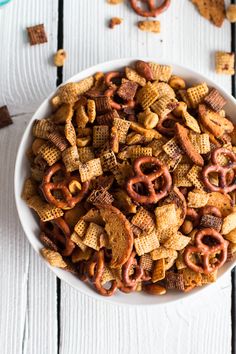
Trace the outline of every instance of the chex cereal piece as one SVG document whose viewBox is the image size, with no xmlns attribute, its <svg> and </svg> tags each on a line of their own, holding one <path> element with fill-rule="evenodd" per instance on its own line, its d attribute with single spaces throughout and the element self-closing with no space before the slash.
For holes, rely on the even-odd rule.
<svg viewBox="0 0 236 354">
<path fill-rule="evenodd" d="M 181 149 L 177 143 L 176 138 L 171 138 L 167 143 L 162 146 L 163 149 L 167 155 L 174 159 L 177 159 L 184 154 L 183 150 Z"/>
<path fill-rule="evenodd" d="M 120 118 L 118 113 L 114 108 L 113 110 L 106 113 L 102 115 L 96 117 L 96 123 L 99 125 L 107 125 L 111 127 L 115 118 Z"/>
<path fill-rule="evenodd" d="M 171 98 L 168 96 L 163 96 L 151 105 L 151 109 L 161 118 L 166 116 L 167 115 L 177 107 L 178 103 L 178 102 L 175 98 Z"/>
<path fill-rule="evenodd" d="M 139 228 L 144 231 L 146 231 L 154 229 L 155 225 L 154 219 L 153 218 L 150 212 L 148 212 L 145 208 L 141 207 L 140 207 L 136 214 L 132 217 L 131 222 L 131 223 Z"/>
<path fill-rule="evenodd" d="M 38 190 L 38 187 L 36 182 L 31 178 L 27 178 L 24 183 L 23 189 L 21 197 L 26 201 L 37 194 Z"/>
<path fill-rule="evenodd" d="M 30 172 L 31 170 L 31 175 L 32 179 L 38 182 L 42 182 L 42 181 L 44 174 L 44 170 L 38 166 L 37 165 L 33 167 L 31 167 Z"/>
<path fill-rule="evenodd" d="M 151 142 L 154 138 L 157 139 L 158 139 L 163 136 L 156 130 L 154 129 L 148 129 L 144 128 L 142 124 L 135 122 L 131 122 L 130 127 L 131 129 L 140 134 L 145 138 L 145 142 Z"/>
<path fill-rule="evenodd" d="M 127 79 L 129 79 L 131 81 L 135 82 L 141 86 L 145 86 L 146 82 L 146 79 L 138 74 L 135 70 L 129 67 L 127 67 L 125 68 L 125 72 Z"/>
<path fill-rule="evenodd" d="M 0 129 L 12 124 L 13 124 L 13 121 L 12 120 L 7 106 L 6 105 L 1 107 L 0 108 Z"/>
<path fill-rule="evenodd" d="M 40 24 L 35 26 L 29 27 L 27 27 L 27 31 L 31 47 L 33 45 L 45 43 L 47 42 L 47 36 L 45 31 L 44 24 Z"/>
<path fill-rule="evenodd" d="M 201 218 L 200 223 L 200 227 L 205 228 L 212 228 L 220 232 L 222 225 L 222 219 L 218 217 L 211 215 L 203 215 Z"/>
<path fill-rule="evenodd" d="M 229 233 L 234 229 L 236 228 L 236 212 L 230 214 L 223 219 L 222 229 L 221 231 L 222 235 L 225 235 Z"/>
<path fill-rule="evenodd" d="M 135 159 L 139 157 L 146 156 L 152 156 L 152 148 L 150 147 L 142 147 L 137 145 L 135 146 L 131 146 L 129 150 L 128 151 L 128 157 L 132 159 Z"/>
<path fill-rule="evenodd" d="M 100 158 L 103 171 L 112 171 L 113 169 L 117 164 L 116 156 L 115 155 L 113 151 L 108 151 L 99 156 L 101 157 Z"/>
<path fill-rule="evenodd" d="M 61 209 L 54 206 L 50 204 L 44 202 L 39 195 L 34 195 L 26 201 L 28 206 L 36 211 L 42 221 L 46 222 L 60 217 L 63 216 L 64 212 Z"/>
<path fill-rule="evenodd" d="M 134 239 L 134 246 L 137 253 L 140 256 L 153 250 L 159 247 L 159 242 L 156 230 L 153 230 L 151 233 L 147 234 L 146 232 L 141 234 L 138 238 Z"/>
<path fill-rule="evenodd" d="M 97 96 L 99 97 L 95 97 L 94 99 L 96 107 L 96 111 L 98 115 L 103 114 L 111 110 L 111 107 L 109 99 L 107 96 Z"/>
<path fill-rule="evenodd" d="M 100 158 L 98 158 L 89 161 L 83 164 L 79 164 L 79 171 L 82 183 L 89 180 L 95 177 L 99 176 L 103 174 L 102 165 L 101 167 L 101 162 Z"/>
<path fill-rule="evenodd" d="M 72 172 L 76 170 L 78 170 L 80 163 L 79 155 L 78 154 L 78 150 L 76 146 L 73 146 L 68 148 L 62 152 L 62 159 L 68 172 Z"/>
<path fill-rule="evenodd" d="M 186 111 L 185 110 L 182 114 L 182 116 L 185 122 L 185 125 L 193 131 L 197 133 L 201 133 L 201 130 L 199 125 L 196 119 L 192 116 Z"/>
<path fill-rule="evenodd" d="M 92 147 L 87 146 L 85 147 L 78 148 L 78 151 L 79 159 L 81 163 L 85 163 L 95 158 L 95 157 Z"/>
<path fill-rule="evenodd" d="M 44 259 L 52 266 L 60 268 L 65 268 L 67 265 L 63 259 L 60 253 L 54 251 L 46 248 L 42 248 L 40 252 Z"/>
<path fill-rule="evenodd" d="M 103 205 L 101 206 L 107 205 L 111 205 L 114 200 L 113 196 L 105 189 L 103 187 L 99 187 L 96 189 L 94 189 L 87 199 L 88 202 L 96 206 L 97 205 Z"/>
<path fill-rule="evenodd" d="M 100 226 L 94 223 L 90 223 L 85 235 L 84 240 L 83 238 L 83 243 L 89 247 L 94 249 L 98 251 L 100 248 L 100 236 L 104 231 L 103 227 Z"/>
<path fill-rule="evenodd" d="M 144 110 L 145 110 L 151 106 L 158 98 L 158 94 L 157 90 L 154 85 L 150 82 L 149 82 L 141 89 L 140 89 L 137 95 L 137 99 L 138 101 L 141 105 Z"/>
<path fill-rule="evenodd" d="M 178 232 L 164 242 L 163 246 L 167 248 L 170 248 L 179 251 L 186 247 L 189 242 L 190 242 L 191 238 L 187 236 L 185 236 L 180 232 Z"/>
<path fill-rule="evenodd" d="M 100 125 L 98 126 L 93 126 L 93 147 L 97 148 L 102 146 L 107 142 L 109 141 L 109 127 L 106 125 Z"/>
<path fill-rule="evenodd" d="M 204 102 L 212 109 L 217 112 L 221 111 L 225 105 L 227 101 L 226 100 L 219 92 L 219 91 L 214 88 L 209 92 L 209 94 L 204 98 Z"/>
<path fill-rule="evenodd" d="M 209 135 L 205 133 L 203 134 L 197 134 L 190 132 L 189 137 L 194 147 L 199 154 L 206 154 L 210 152 L 211 150 Z"/>
<path fill-rule="evenodd" d="M 127 80 L 127 81 L 122 83 L 117 92 L 117 93 L 120 97 L 126 101 L 133 100 L 134 97 L 136 93 L 138 86 L 138 85 L 136 82 Z"/>
<path fill-rule="evenodd" d="M 218 270 L 213 271 L 212 273 L 206 274 L 200 274 L 202 275 L 201 279 L 201 283 L 202 285 L 205 284 L 212 283 L 216 281 L 217 280 L 217 276 Z"/>
<path fill-rule="evenodd" d="M 179 164 L 177 168 L 175 170 L 173 176 L 174 185 L 177 187 L 190 187 L 192 186 L 192 182 L 187 178 L 187 174 L 190 170 L 191 169 L 191 165 L 187 164 Z"/>
<path fill-rule="evenodd" d="M 57 131 L 52 131 L 48 136 L 49 141 L 50 141 L 62 152 L 67 148 L 69 144 L 68 143 L 66 139 L 61 133 Z"/>
<path fill-rule="evenodd" d="M 149 145 L 147 146 L 152 148 L 152 155 L 156 157 L 163 151 L 163 147 L 168 141 L 168 139 L 164 137 L 160 137 L 159 139 L 154 139 L 148 144 Z"/>
<path fill-rule="evenodd" d="M 55 126 L 52 121 L 51 121 L 47 119 L 42 119 L 40 120 L 35 120 L 33 126 L 33 135 L 38 138 L 44 139 L 48 139 L 49 134 L 55 130 Z"/>
<path fill-rule="evenodd" d="M 235 55 L 234 53 L 219 51 L 215 53 L 215 67 L 216 73 L 221 74 L 234 75 L 235 73 Z"/>
<path fill-rule="evenodd" d="M 127 134 L 131 123 L 130 122 L 120 118 L 114 118 L 113 126 L 117 128 L 119 142 L 121 143 L 125 143 Z"/>
<path fill-rule="evenodd" d="M 199 208 L 203 207 L 208 203 L 209 197 L 209 193 L 206 192 L 202 190 L 194 189 L 188 193 L 188 207 L 193 208 Z"/>
<path fill-rule="evenodd" d="M 168 238 L 175 234 L 179 226 L 179 219 L 177 215 L 176 208 L 174 203 L 172 203 L 157 207 L 155 208 L 156 226 L 159 238 L 161 243 L 165 242 Z"/>
<path fill-rule="evenodd" d="M 122 164 L 118 163 L 116 167 L 116 168 L 113 169 L 112 173 L 113 173 L 116 180 L 119 185 L 122 186 L 131 175 L 132 173 L 132 166 L 129 164 L 124 163 Z"/>
<path fill-rule="evenodd" d="M 68 121 L 65 125 L 65 136 L 68 141 L 71 145 L 72 146 L 76 145 L 76 132 L 74 127 L 71 121 Z"/>
<path fill-rule="evenodd" d="M 174 263 L 175 264 L 177 257 L 178 254 L 176 250 L 176 255 L 174 256 L 165 258 L 165 269 L 166 271 L 173 267 Z"/>
<path fill-rule="evenodd" d="M 48 142 L 41 146 L 40 150 L 39 148 L 39 153 L 42 158 L 47 162 L 49 166 L 51 166 L 55 163 L 60 160 L 61 156 L 61 152 L 56 146 L 49 142 Z"/>
<path fill-rule="evenodd" d="M 152 260 L 158 260 L 164 258 L 168 258 L 168 257 L 172 258 L 177 256 L 177 251 L 173 249 L 169 249 L 163 246 L 161 246 L 156 249 L 152 251 L 151 252 L 151 256 Z"/>
<path fill-rule="evenodd" d="M 138 28 L 143 31 L 155 33 L 160 33 L 161 29 L 161 25 L 160 21 L 154 20 L 152 21 L 139 21 L 138 24 Z"/>
<path fill-rule="evenodd" d="M 170 85 L 164 82 L 159 82 L 158 80 L 153 82 L 153 86 L 157 89 L 158 95 L 158 99 L 159 99 L 164 96 L 169 96 L 170 98 L 174 98 L 176 97 L 175 92 L 171 87 Z"/>
<path fill-rule="evenodd" d="M 103 272 L 101 280 L 101 285 L 103 285 L 110 281 L 115 280 L 115 276 L 114 275 L 109 267 L 105 266 Z"/>
<path fill-rule="evenodd" d="M 196 165 L 195 165 L 188 171 L 187 175 L 187 179 L 197 188 L 200 189 L 205 189 L 205 187 L 203 183 L 202 182 L 202 168 Z"/>
<path fill-rule="evenodd" d="M 175 273 L 170 271 L 166 273 L 165 284 L 168 290 L 169 289 L 177 289 L 183 291 L 184 289 L 184 278 L 182 273 Z"/>
<path fill-rule="evenodd" d="M 225 18 L 225 4 L 224 0 L 213 0 L 215 1 L 209 0 L 192 0 L 192 3 L 196 5 L 201 16 L 202 16 L 208 20 L 210 20 L 215 26 L 220 27 L 221 27 Z"/>
<path fill-rule="evenodd" d="M 188 97 L 191 103 L 191 105 L 193 108 L 197 108 L 197 106 L 201 103 L 208 93 L 209 91 L 209 89 L 206 83 L 204 82 L 200 84 L 193 87 L 188 88 L 187 91 Z"/>
<path fill-rule="evenodd" d="M 142 269 L 147 271 L 151 271 L 153 266 L 153 261 L 151 257 L 150 253 L 147 253 L 145 254 L 140 257 L 140 261 L 139 264 Z"/>
<path fill-rule="evenodd" d="M 165 261 L 163 258 L 154 262 L 152 272 L 152 282 L 154 283 L 158 281 L 163 280 L 165 277 Z"/>
<path fill-rule="evenodd" d="M 84 252 L 86 251 L 88 247 L 84 244 L 83 239 L 74 231 L 71 236 L 71 240 Z"/>
<path fill-rule="evenodd" d="M 158 159 L 169 168 L 169 171 L 172 172 L 174 171 L 182 160 L 183 155 L 178 156 L 177 158 L 173 158 L 171 157 L 163 151 L 158 155 Z"/>
<path fill-rule="evenodd" d="M 156 63 L 150 62 L 149 61 L 149 66 L 151 67 L 153 74 L 154 80 L 160 80 L 158 81 L 168 82 L 172 74 L 173 69 L 171 66 L 167 65 L 160 65 Z"/>
<path fill-rule="evenodd" d="M 74 231 L 76 232 L 79 237 L 83 238 L 86 232 L 88 225 L 87 221 L 83 220 L 85 219 L 80 219 L 76 224 L 74 227 Z"/>
</svg>

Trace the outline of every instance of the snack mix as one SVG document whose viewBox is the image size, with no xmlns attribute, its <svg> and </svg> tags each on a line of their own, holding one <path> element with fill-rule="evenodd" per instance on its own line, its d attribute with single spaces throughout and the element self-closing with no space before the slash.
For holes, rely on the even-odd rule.
<svg viewBox="0 0 236 354">
<path fill-rule="evenodd" d="M 99 294 L 109 296 L 119 290 L 126 293 L 142 291 L 155 295 L 161 295 L 172 289 L 186 292 L 203 285 L 216 281 L 218 269 L 233 259 L 236 252 L 236 186 L 235 182 L 236 160 L 236 129 L 224 111 L 226 100 L 217 89 L 198 82 L 191 86 L 182 78 L 173 74 L 170 66 L 140 60 L 122 70 L 105 73 L 100 72 L 79 82 L 70 82 L 60 87 L 51 101 L 52 114 L 33 123 L 33 143 L 27 153 L 31 166 L 31 175 L 25 182 L 22 197 L 38 216 L 40 225 L 39 238 L 43 245 L 42 256 L 52 265 L 71 272 L 80 279 L 93 285 Z"/>
</svg>

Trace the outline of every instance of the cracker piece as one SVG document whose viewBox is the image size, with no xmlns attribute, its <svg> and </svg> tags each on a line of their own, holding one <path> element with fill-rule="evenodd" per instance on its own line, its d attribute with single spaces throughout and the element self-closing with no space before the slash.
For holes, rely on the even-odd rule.
<svg viewBox="0 0 236 354">
<path fill-rule="evenodd" d="M 196 150 L 199 154 L 206 154 L 210 152 L 211 150 L 209 135 L 204 133 L 205 134 L 197 134 L 190 132 L 189 137 L 191 142 Z"/>
<path fill-rule="evenodd" d="M 174 203 L 170 203 L 172 204 L 167 204 L 156 208 L 155 211 L 156 222 L 156 226 L 159 238 L 161 243 L 165 242 L 171 235 L 175 234 L 179 227 L 178 222 L 179 224 L 179 220 L 177 216 L 175 205 Z"/>
<path fill-rule="evenodd" d="M 139 237 L 134 239 L 134 246 L 137 253 L 140 256 L 153 250 L 159 247 L 159 242 L 156 230 L 154 229 L 151 233 L 147 234 L 146 232 L 142 233 L 141 233 Z"/>
<path fill-rule="evenodd" d="M 13 122 L 10 115 L 8 108 L 5 104 L 4 106 L 0 107 L 0 129 L 12 124 L 13 124 Z"/>
<path fill-rule="evenodd" d="M 201 283 L 202 285 L 210 283 L 216 282 L 217 278 L 217 276 L 218 270 L 215 270 L 215 271 L 208 274 L 201 274 Z"/>
<path fill-rule="evenodd" d="M 102 147 L 105 144 L 109 141 L 109 127 L 106 125 L 100 125 L 98 126 L 93 126 L 93 147 L 96 148 Z"/>
<path fill-rule="evenodd" d="M 94 223 L 90 223 L 86 232 L 85 236 L 83 240 L 83 243 L 87 246 L 97 251 L 99 251 L 100 247 L 100 236 L 104 231 L 103 227 L 100 226 Z"/>
<path fill-rule="evenodd" d="M 72 146 L 63 151 L 62 155 L 62 159 L 67 171 L 68 172 L 72 172 L 79 169 L 80 163 L 78 152 L 78 150 L 76 146 Z"/>
<path fill-rule="evenodd" d="M 153 84 L 151 82 L 147 82 L 147 83 L 143 88 L 138 91 L 137 95 L 137 99 L 138 103 L 140 103 L 143 109 L 144 110 L 145 110 L 151 106 L 158 98 L 158 95 L 157 90 Z"/>
<path fill-rule="evenodd" d="M 55 127 L 54 123 L 51 121 L 47 119 L 43 119 L 39 120 L 35 120 L 33 126 L 33 136 L 43 139 L 48 139 L 49 134 L 54 131 Z"/>
<path fill-rule="evenodd" d="M 182 114 L 182 116 L 185 122 L 185 125 L 193 131 L 197 133 L 201 133 L 201 130 L 199 125 L 196 119 L 192 116 L 186 111 L 185 110 Z"/>
<path fill-rule="evenodd" d="M 139 228 L 144 231 L 150 231 L 155 228 L 155 223 L 151 213 L 146 210 L 145 208 L 141 207 L 140 207 L 136 214 L 132 217 L 131 222 L 131 223 Z"/>
<path fill-rule="evenodd" d="M 220 93 L 217 89 L 213 88 L 209 93 L 204 99 L 204 102 L 213 110 L 217 112 L 221 111 L 226 104 L 227 102 L 226 100 Z"/>
<path fill-rule="evenodd" d="M 44 24 L 40 24 L 35 26 L 29 27 L 27 27 L 27 31 L 29 40 L 31 46 L 39 44 L 47 43 L 47 36 L 45 31 Z"/>
<path fill-rule="evenodd" d="M 225 235 L 229 233 L 236 228 L 236 212 L 234 212 L 230 214 L 223 219 L 223 222 L 221 231 L 222 235 Z"/>
<path fill-rule="evenodd" d="M 151 252 L 151 256 L 152 260 L 158 260 L 164 258 L 172 258 L 177 256 L 177 254 L 176 250 L 172 249 L 169 249 L 163 246 L 161 246 Z"/>
<path fill-rule="evenodd" d="M 113 126 L 117 128 L 118 136 L 119 143 L 125 143 L 127 134 L 131 123 L 130 122 L 120 118 L 114 118 Z"/>
<path fill-rule="evenodd" d="M 40 147 L 38 154 L 46 161 L 49 166 L 51 166 L 61 159 L 61 152 L 56 146 L 49 142 L 46 143 Z"/>
<path fill-rule="evenodd" d="M 162 146 L 162 148 L 168 156 L 169 156 L 173 159 L 177 159 L 184 154 L 183 150 L 181 149 L 177 143 L 177 142 L 176 138 L 171 138 L 167 143 Z"/>
<path fill-rule="evenodd" d="M 156 33 L 160 33 L 161 31 L 161 25 L 160 21 L 154 20 L 152 21 L 139 21 L 138 24 L 138 28 L 142 31 Z"/>
<path fill-rule="evenodd" d="M 188 88 L 187 91 L 188 97 L 193 108 L 197 108 L 200 103 L 201 103 L 208 93 L 209 91 L 209 89 L 206 83 L 205 82 L 198 85 Z"/>
<path fill-rule="evenodd" d="M 79 159 L 82 164 L 87 162 L 95 158 L 95 157 L 92 147 L 87 146 L 85 147 L 78 148 L 78 151 Z"/>
<path fill-rule="evenodd" d="M 133 69 L 129 67 L 127 67 L 125 68 L 125 72 L 127 79 L 129 79 L 131 81 L 135 82 L 141 86 L 145 86 L 146 82 L 146 79 L 141 76 Z"/>
<path fill-rule="evenodd" d="M 196 165 L 193 165 L 193 166 L 189 171 L 187 174 L 187 178 L 192 184 L 193 185 L 198 189 L 203 189 L 204 191 L 205 187 L 204 184 L 202 182 L 202 168 Z"/>
<path fill-rule="evenodd" d="M 57 131 L 52 131 L 48 136 L 49 141 L 50 141 L 62 152 L 68 147 L 68 143 L 65 137 Z"/>
<path fill-rule="evenodd" d="M 168 96 L 163 96 L 151 105 L 151 109 L 161 118 L 165 117 L 167 115 L 177 107 L 178 103 L 178 101 L 174 98 L 172 98 Z"/>
<path fill-rule="evenodd" d="M 84 252 L 87 250 L 88 246 L 85 245 L 82 238 L 74 231 L 71 236 L 71 240 Z"/>
<path fill-rule="evenodd" d="M 219 51 L 215 53 L 215 67 L 216 73 L 220 74 L 233 75 L 235 74 L 235 67 L 234 69 L 235 63 L 235 55 L 234 53 Z"/>
<path fill-rule="evenodd" d="M 155 261 L 153 265 L 152 276 L 152 282 L 154 283 L 158 281 L 163 280 L 165 277 L 165 261 L 164 259 L 160 259 L 156 261 Z"/>
<path fill-rule="evenodd" d="M 38 190 L 38 186 L 36 182 L 31 178 L 27 178 L 24 183 L 23 189 L 21 197 L 26 201 L 32 197 L 36 195 L 37 195 Z"/>
<path fill-rule="evenodd" d="M 152 271 L 153 263 L 154 263 L 152 259 L 150 254 L 148 253 L 145 254 L 140 257 L 140 260 L 139 264 L 142 269 L 148 271 Z"/>
<path fill-rule="evenodd" d="M 177 289 L 183 291 L 184 289 L 184 279 L 183 274 L 179 273 L 180 272 L 176 273 L 170 271 L 166 273 L 165 282 L 166 288 L 169 289 Z"/>
<path fill-rule="evenodd" d="M 128 81 L 124 82 L 123 82 L 117 91 L 117 93 L 123 100 L 128 101 L 133 100 L 135 95 L 138 88 L 138 84 L 133 81 L 126 80 Z"/>
<path fill-rule="evenodd" d="M 207 204 L 207 206 L 214 206 L 218 208 L 222 214 L 223 217 L 225 217 L 230 214 L 232 213 L 232 201 L 229 195 L 220 193 L 218 192 L 213 192 L 209 193 L 209 198 Z"/>
<path fill-rule="evenodd" d="M 201 16 L 202 16 L 208 20 L 210 20 L 215 26 L 220 27 L 221 27 L 225 18 L 225 5 L 224 0 L 192 0 L 192 3 L 196 5 Z"/>
<path fill-rule="evenodd" d="M 68 121 L 65 125 L 65 136 L 66 138 L 69 142 L 71 146 L 77 145 L 76 144 L 76 132 L 74 127 L 71 121 Z"/>
<path fill-rule="evenodd" d="M 187 178 L 187 175 L 191 168 L 191 165 L 189 164 L 179 164 L 175 170 L 173 174 L 174 185 L 177 187 L 190 187 L 192 186 L 192 182 Z"/>
<path fill-rule="evenodd" d="M 204 207 L 207 203 L 209 199 L 209 193 L 206 192 L 202 190 L 194 189 L 194 190 L 189 192 L 188 195 L 188 207 L 193 208 L 199 208 Z"/>
<path fill-rule="evenodd" d="M 100 156 L 102 168 L 104 172 L 107 171 L 112 171 L 115 167 L 117 164 L 116 156 L 115 155 L 113 151 L 108 151 L 100 155 Z"/>
<path fill-rule="evenodd" d="M 164 242 L 163 246 L 167 248 L 170 248 L 179 251 L 186 247 L 189 242 L 190 242 L 191 238 L 187 236 L 185 236 L 180 232 L 178 232 L 172 236 Z"/>
<path fill-rule="evenodd" d="M 46 248 L 42 248 L 40 252 L 44 259 L 52 266 L 60 268 L 65 268 L 67 265 L 63 259 L 60 253 L 54 251 Z"/>
</svg>

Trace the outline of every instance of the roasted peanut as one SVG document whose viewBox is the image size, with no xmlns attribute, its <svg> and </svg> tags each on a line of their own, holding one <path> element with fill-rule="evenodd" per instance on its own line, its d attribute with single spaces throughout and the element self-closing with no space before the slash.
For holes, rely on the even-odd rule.
<svg viewBox="0 0 236 354">
<path fill-rule="evenodd" d="M 138 121 L 147 129 L 151 129 L 155 128 L 159 120 L 159 118 L 157 114 L 152 112 L 151 111 L 148 107 L 144 112 L 139 113 L 138 117 Z"/>
<path fill-rule="evenodd" d="M 182 234 L 188 235 L 193 229 L 193 223 L 189 220 L 185 220 L 181 228 L 181 231 L 184 233 Z"/>
<path fill-rule="evenodd" d="M 81 186 L 80 182 L 76 180 L 72 180 L 69 184 L 69 191 L 70 191 L 72 195 L 77 193 L 77 192 L 81 190 L 82 187 Z"/>
<path fill-rule="evenodd" d="M 168 83 L 174 90 L 184 89 L 186 88 L 186 84 L 184 80 L 180 77 L 173 75 L 170 79 Z"/>
<path fill-rule="evenodd" d="M 177 117 L 182 117 L 183 111 L 184 113 L 187 109 L 187 104 L 185 102 L 181 101 L 177 104 L 179 105 L 173 110 L 173 114 Z"/>
<path fill-rule="evenodd" d="M 65 61 L 67 56 L 66 51 L 62 49 L 59 49 L 55 55 L 54 56 L 54 62 L 55 66 L 60 67 L 64 66 Z"/>
</svg>

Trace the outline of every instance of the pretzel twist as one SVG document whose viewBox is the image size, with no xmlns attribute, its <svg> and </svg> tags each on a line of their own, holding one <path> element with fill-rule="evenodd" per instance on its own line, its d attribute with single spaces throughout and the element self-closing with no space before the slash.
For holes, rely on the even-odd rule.
<svg viewBox="0 0 236 354">
<path fill-rule="evenodd" d="M 123 283 L 125 286 L 132 287 L 136 285 L 137 285 L 138 281 L 140 281 L 143 275 L 143 269 L 139 266 L 136 258 L 135 257 L 136 253 L 133 251 L 131 254 L 131 255 L 127 262 L 123 265 L 122 270 L 122 277 Z M 134 269 L 134 274 L 131 276 L 129 275 L 132 268 L 133 267 Z"/>
<path fill-rule="evenodd" d="M 170 113 L 163 117 L 160 117 L 159 121 L 156 127 L 157 130 L 161 133 L 168 136 L 173 136 L 175 133 L 175 123 L 179 121 L 175 116 Z"/>
<path fill-rule="evenodd" d="M 156 17 L 163 12 L 167 10 L 170 5 L 171 1 L 172 0 L 165 0 L 162 5 L 158 6 L 155 5 L 155 0 L 146 0 L 145 3 L 147 4 L 148 8 L 148 10 L 144 10 L 139 6 L 138 5 L 138 0 L 130 0 L 130 3 L 134 11 L 139 15 L 143 17 Z"/>
</svg>

